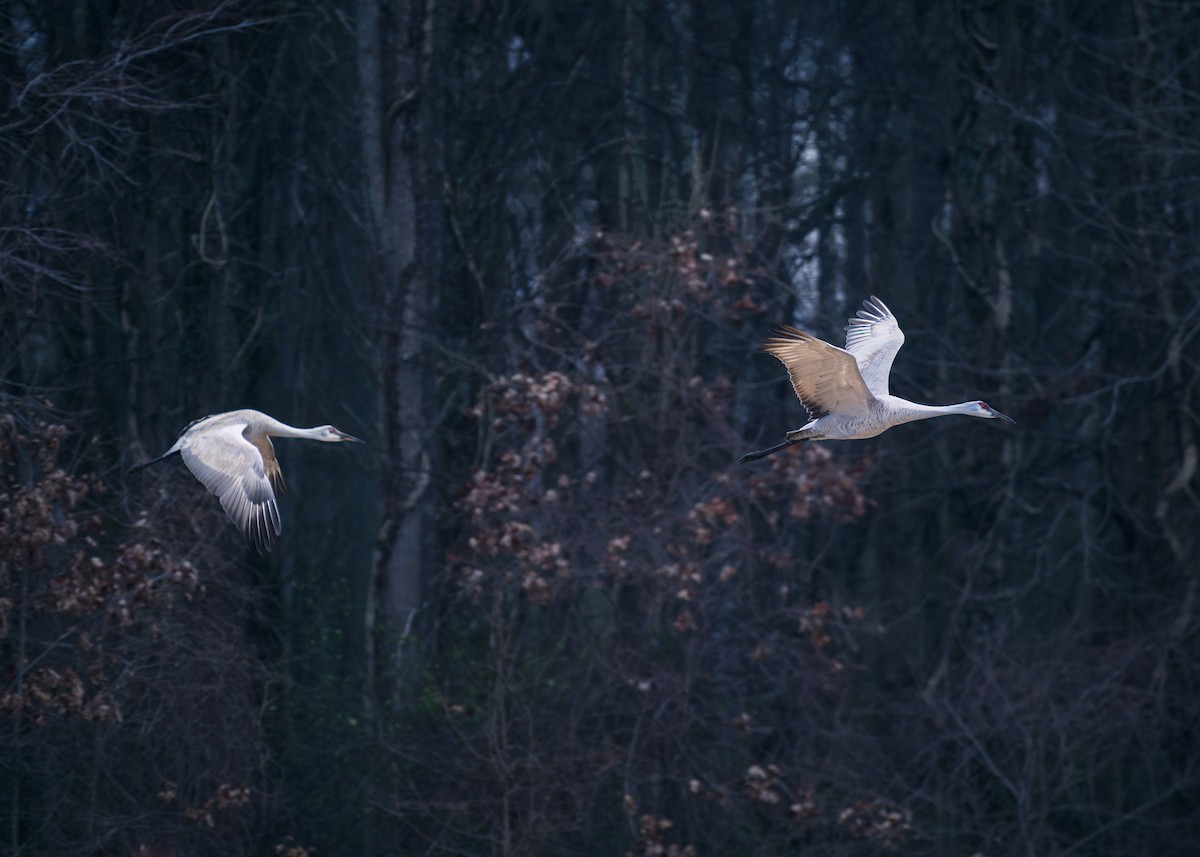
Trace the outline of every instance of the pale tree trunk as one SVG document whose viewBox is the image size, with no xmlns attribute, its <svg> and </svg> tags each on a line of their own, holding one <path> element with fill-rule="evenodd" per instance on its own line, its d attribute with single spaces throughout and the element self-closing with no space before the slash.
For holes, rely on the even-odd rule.
<svg viewBox="0 0 1200 857">
<path fill-rule="evenodd" d="M 367 616 L 369 698 L 386 699 L 410 672 L 404 654 L 418 621 L 432 558 L 429 542 L 430 462 L 433 298 L 431 290 L 440 266 L 441 186 L 439 100 L 432 68 L 436 0 L 359 0 L 357 22 L 364 167 L 375 285 L 372 304 L 376 310 L 375 350 L 380 384 L 382 518 Z"/>
</svg>

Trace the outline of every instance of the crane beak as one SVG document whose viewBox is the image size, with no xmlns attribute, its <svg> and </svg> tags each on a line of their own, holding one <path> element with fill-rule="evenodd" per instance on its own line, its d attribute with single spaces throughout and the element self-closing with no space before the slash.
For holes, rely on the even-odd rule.
<svg viewBox="0 0 1200 857">
<path fill-rule="evenodd" d="M 364 443 L 364 441 L 356 437 L 341 431 L 334 429 L 340 441 L 346 441 L 351 442 Z"/>
<path fill-rule="evenodd" d="M 991 414 L 995 418 L 1000 419 L 1015 425 L 1015 420 L 1014 420 L 1006 415 L 997 411 L 993 409 L 989 409 Z"/>
</svg>

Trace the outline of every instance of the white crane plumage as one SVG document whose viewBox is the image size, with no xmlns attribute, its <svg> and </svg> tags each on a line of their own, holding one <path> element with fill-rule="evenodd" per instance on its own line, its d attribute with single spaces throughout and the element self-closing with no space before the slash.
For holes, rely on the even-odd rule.
<svg viewBox="0 0 1200 857">
<path fill-rule="evenodd" d="M 328 442 L 362 441 L 329 425 L 305 429 L 290 426 L 256 410 L 243 409 L 208 416 L 194 421 L 187 426 L 172 446 L 162 456 L 132 468 L 133 473 L 178 453 L 190 471 L 212 493 L 216 495 L 229 518 L 241 531 L 247 543 L 263 554 L 269 552 L 282 529 L 275 494 L 287 490 L 270 437 L 299 438 Z"/>
<path fill-rule="evenodd" d="M 806 440 L 849 440 L 875 437 L 895 425 L 952 414 L 1015 422 L 980 400 L 936 407 L 919 404 L 889 394 L 889 379 L 892 362 L 906 339 L 893 314 L 878 297 L 872 296 L 848 323 L 844 350 L 790 326 L 783 326 L 764 342 L 764 350 L 781 361 L 788 370 L 796 395 L 809 413 L 810 420 L 801 428 L 786 433 L 786 441 L 769 448 L 747 453 L 739 461 L 744 462 L 760 458 Z"/>
</svg>

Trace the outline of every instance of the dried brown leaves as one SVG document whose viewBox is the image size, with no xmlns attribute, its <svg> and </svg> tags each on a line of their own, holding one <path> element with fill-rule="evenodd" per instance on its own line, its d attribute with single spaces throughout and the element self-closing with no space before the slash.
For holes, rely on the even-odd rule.
<svg viewBox="0 0 1200 857">
<path fill-rule="evenodd" d="M 835 521 L 847 521 L 862 517 L 871 502 L 861 490 L 862 477 L 870 468 L 873 461 L 867 456 L 848 467 L 836 460 L 827 445 L 810 443 L 788 449 L 772 457 L 769 468 L 750 477 L 748 481 L 751 495 L 768 509 L 768 518 L 773 525 L 779 522 L 779 510 L 786 507 L 789 518 L 805 521 L 818 517 L 828 517 Z"/>
<path fill-rule="evenodd" d="M 626 857 L 695 857 L 696 853 L 694 846 L 690 844 L 682 846 L 665 840 L 674 826 L 673 822 L 668 818 L 656 816 L 652 814 L 639 814 L 637 802 L 631 795 L 625 795 L 624 800 L 625 809 L 630 818 L 635 820 L 637 830 L 636 851 L 626 851 Z"/>
<path fill-rule="evenodd" d="M 486 584 L 517 584 L 531 602 L 544 603 L 554 598 L 559 582 L 571 576 L 571 561 L 563 542 L 535 524 L 547 517 L 541 510 L 557 506 L 565 495 L 585 494 L 594 486 L 594 474 L 575 480 L 565 473 L 549 480 L 549 470 L 558 458 L 553 432 L 569 407 L 577 418 L 596 418 L 606 407 L 605 393 L 593 384 L 576 382 L 559 371 L 537 376 L 521 373 L 495 380 L 472 412 L 477 419 L 489 419 L 498 444 L 505 444 L 490 466 L 474 471 L 458 507 L 466 513 L 470 531 L 467 540 L 472 559 L 459 567 L 460 585 L 478 596 Z"/>
<path fill-rule="evenodd" d="M 238 787 L 226 783 L 217 787 L 216 794 L 209 798 L 200 806 L 187 808 L 184 813 L 187 820 L 192 823 L 203 824 L 210 828 L 215 827 L 217 814 L 246 805 L 251 800 L 251 791 L 249 787 Z"/>
<path fill-rule="evenodd" d="M 101 517 L 89 508 L 105 488 L 95 477 L 71 474 L 60 461 L 68 428 L 11 409 L 0 414 L 0 639 L 21 633 L 21 645 L 12 648 L 13 660 L 3 665 L 9 681 L 0 698 L 0 712 L 38 727 L 51 716 L 103 724 L 122 720 L 119 703 L 107 687 L 109 669 L 120 660 L 105 651 L 104 629 L 128 629 L 149 616 L 151 609 L 165 598 L 189 597 L 200 588 L 195 567 L 185 560 L 176 560 L 159 546 L 135 542 L 103 547 L 104 526 Z M 43 647 L 32 634 L 41 628 L 54 628 L 55 638 Z M 156 633 L 151 619 L 145 632 Z M 73 639 L 74 646 L 60 645 Z"/>
</svg>

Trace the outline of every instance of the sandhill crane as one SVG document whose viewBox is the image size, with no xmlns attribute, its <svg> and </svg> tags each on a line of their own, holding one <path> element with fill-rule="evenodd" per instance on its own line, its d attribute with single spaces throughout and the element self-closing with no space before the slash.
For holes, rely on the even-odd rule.
<svg viewBox="0 0 1200 857">
<path fill-rule="evenodd" d="M 281 530 L 275 491 L 284 492 L 286 488 L 270 437 L 301 438 L 326 442 L 363 442 L 329 425 L 305 429 L 290 426 L 256 410 L 242 409 L 208 416 L 194 421 L 187 426 L 172 446 L 162 456 L 132 468 L 130 472 L 138 471 L 178 453 L 190 471 L 212 493 L 216 495 L 229 518 L 241 531 L 247 543 L 263 554 L 269 552 Z"/>
<path fill-rule="evenodd" d="M 888 381 L 893 360 L 906 339 L 892 313 L 878 297 L 872 296 L 848 323 L 844 350 L 787 325 L 780 328 L 764 342 L 764 350 L 779 359 L 788 370 L 795 393 L 810 415 L 809 421 L 799 429 L 785 433 L 786 441 L 772 447 L 745 454 L 739 462 L 756 460 L 805 440 L 849 440 L 875 437 L 895 425 L 952 414 L 1016 422 L 979 400 L 944 406 L 921 405 L 889 394 Z"/>
</svg>

